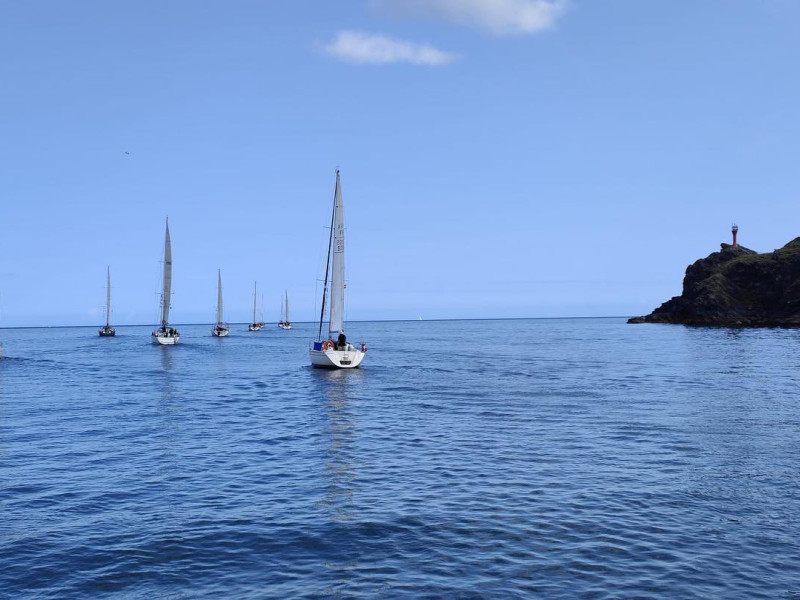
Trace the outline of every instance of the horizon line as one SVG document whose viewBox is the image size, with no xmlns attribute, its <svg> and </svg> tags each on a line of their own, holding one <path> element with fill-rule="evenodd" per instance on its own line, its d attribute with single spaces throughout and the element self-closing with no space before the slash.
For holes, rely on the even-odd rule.
<svg viewBox="0 0 800 600">
<path fill-rule="evenodd" d="M 438 322 L 461 321 L 503 321 L 536 320 L 588 319 L 605 319 L 630 318 L 630 315 L 607 315 L 605 316 L 569 316 L 547 317 L 491 317 L 457 318 L 408 319 L 375 319 L 351 320 L 347 323 L 377 323 L 400 322 Z M 0 327 L 0 331 L 5 330 L 30 329 L 75 328 L 95 328 L 104 326 L 100 325 L 58 325 L 8 326 Z M 112 327 L 158 327 L 159 324 L 147 323 L 110 325 Z M 170 325 L 177 327 L 214 325 L 210 322 L 202 322 L 198 323 L 175 323 Z M 293 321 L 292 324 L 310 324 L 317 325 L 319 321 Z M 249 325 L 251 322 L 228 322 L 228 325 Z M 277 320 L 273 323 L 277 325 Z"/>
</svg>

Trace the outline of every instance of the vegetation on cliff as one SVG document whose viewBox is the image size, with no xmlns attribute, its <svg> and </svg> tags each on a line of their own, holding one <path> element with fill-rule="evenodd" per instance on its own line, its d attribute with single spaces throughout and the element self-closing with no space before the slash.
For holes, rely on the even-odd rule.
<svg viewBox="0 0 800 600">
<path fill-rule="evenodd" d="M 683 283 L 683 293 L 666 302 L 646 316 L 629 319 L 628 323 L 676 323 L 693 325 L 746 326 L 800 326 L 800 238 L 796 238 L 782 248 L 769 253 L 758 253 L 740 246 L 734 249 L 730 244 L 721 244 L 721 250 L 695 262 L 687 268 Z"/>
</svg>

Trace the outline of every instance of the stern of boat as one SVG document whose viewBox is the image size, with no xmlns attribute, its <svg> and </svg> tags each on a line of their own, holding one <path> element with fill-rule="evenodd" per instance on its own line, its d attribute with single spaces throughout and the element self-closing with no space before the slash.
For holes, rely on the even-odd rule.
<svg viewBox="0 0 800 600">
<path fill-rule="evenodd" d="M 349 344 L 345 350 L 328 349 L 324 349 L 321 342 L 314 342 L 309 349 L 309 356 L 313 367 L 318 368 L 337 368 L 350 369 L 359 367 L 365 356 L 365 351 Z"/>
<path fill-rule="evenodd" d="M 176 345 L 180 338 L 180 334 L 176 331 L 173 333 L 167 333 L 161 330 L 157 330 L 152 333 L 153 340 L 155 344 L 162 345 Z"/>
</svg>

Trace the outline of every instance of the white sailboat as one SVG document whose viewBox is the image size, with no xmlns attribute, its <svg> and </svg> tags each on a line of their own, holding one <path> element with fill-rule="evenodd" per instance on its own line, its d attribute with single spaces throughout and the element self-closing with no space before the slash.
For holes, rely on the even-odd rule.
<svg viewBox="0 0 800 600">
<path fill-rule="evenodd" d="M 106 337 L 115 336 L 115 329 L 110 326 L 111 302 L 110 265 L 107 268 L 107 291 L 106 314 L 107 317 L 105 326 L 101 327 L 99 330 L 99 336 Z"/>
<path fill-rule="evenodd" d="M 229 327 L 223 320 L 223 302 L 222 295 L 221 272 L 222 271 L 218 270 L 218 291 L 217 314 L 217 319 L 212 331 L 212 335 L 219 337 L 227 337 L 229 334 Z"/>
<path fill-rule="evenodd" d="M 263 323 L 256 321 L 257 305 L 257 281 L 254 284 L 254 296 L 253 315 L 253 319 L 251 323 L 248 327 L 249 331 L 260 331 L 263 327 Z"/>
<path fill-rule="evenodd" d="M 165 236 L 163 273 L 161 297 L 161 319 L 160 326 L 152 334 L 155 343 L 162 345 L 174 345 L 178 343 L 180 335 L 178 331 L 169 325 L 169 314 L 171 303 L 172 267 L 172 261 L 171 242 L 167 217 Z"/>
<path fill-rule="evenodd" d="M 344 252 L 344 233 L 343 206 L 339 171 L 337 169 L 332 219 L 321 310 L 318 337 L 309 350 L 311 363 L 314 367 L 331 368 L 356 368 L 361 364 L 367 350 L 365 344 L 357 347 L 348 342 L 344 330 L 345 259 Z M 328 338 L 323 340 L 322 334 L 329 284 L 330 282 L 330 309 Z"/>
<path fill-rule="evenodd" d="M 285 296 L 282 300 L 281 319 L 278 324 L 278 327 L 285 330 L 288 330 L 292 329 L 292 325 L 289 319 L 289 309 L 288 294 L 288 290 L 285 290 Z"/>
</svg>

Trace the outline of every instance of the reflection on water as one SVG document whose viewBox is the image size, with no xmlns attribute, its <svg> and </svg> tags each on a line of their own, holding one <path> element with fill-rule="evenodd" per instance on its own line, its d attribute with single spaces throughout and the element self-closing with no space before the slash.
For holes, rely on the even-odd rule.
<svg viewBox="0 0 800 600">
<path fill-rule="evenodd" d="M 352 412 L 349 406 L 348 389 L 353 382 L 353 378 L 357 378 L 362 374 L 358 371 L 340 370 L 323 371 L 315 370 L 316 376 L 320 378 L 323 405 L 326 427 L 324 433 L 327 439 L 327 454 L 325 460 L 325 472 L 327 479 L 327 487 L 324 502 L 330 512 L 331 518 L 336 522 L 347 522 L 352 520 L 353 481 L 356 475 L 355 467 L 352 462 L 354 437 L 356 433 Z"/>
<path fill-rule="evenodd" d="M 162 370 L 161 377 L 161 399 L 165 406 L 170 406 L 174 397 L 173 366 L 174 359 L 172 355 L 175 349 L 171 347 L 158 345 L 157 350 L 160 354 L 160 361 Z"/>
<path fill-rule="evenodd" d="M 358 432 L 357 425 L 350 402 L 350 388 L 362 377 L 362 372 L 350 370 L 315 370 L 314 376 L 320 387 L 324 426 L 323 434 L 326 440 L 324 461 L 325 489 L 322 505 L 328 514 L 330 521 L 346 531 L 357 519 L 354 508 L 354 482 L 358 474 L 354 456 L 355 438 Z M 360 566 L 357 559 L 343 544 L 336 559 L 326 561 L 325 567 L 332 580 L 327 592 L 333 596 L 346 595 L 351 588 Z"/>
<path fill-rule="evenodd" d="M 230 337 L 220 337 L 211 335 L 213 343 L 211 352 L 214 360 L 213 364 L 217 371 L 218 376 L 228 373 L 229 367 L 228 353 L 227 348 L 232 342 Z M 236 343 L 235 339 L 232 343 Z"/>
<path fill-rule="evenodd" d="M 172 356 L 172 351 L 170 347 L 166 346 L 159 345 L 157 347 L 160 355 L 162 370 L 166 371 L 170 371 L 173 367 Z"/>
</svg>

